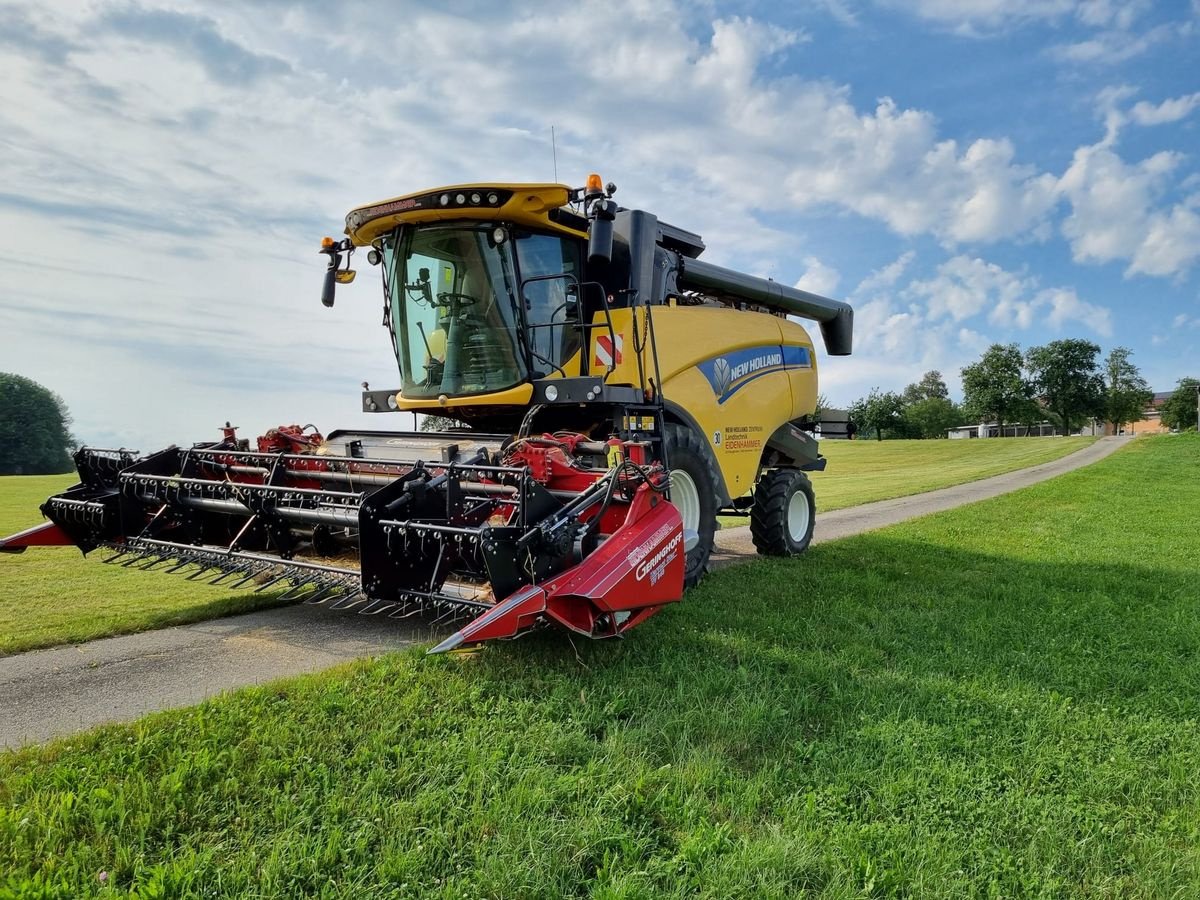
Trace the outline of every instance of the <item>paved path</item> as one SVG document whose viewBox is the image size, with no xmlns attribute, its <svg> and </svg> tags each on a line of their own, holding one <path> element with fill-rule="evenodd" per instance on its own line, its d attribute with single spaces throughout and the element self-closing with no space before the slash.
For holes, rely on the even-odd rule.
<svg viewBox="0 0 1200 900">
<path fill-rule="evenodd" d="M 447 628 L 312 606 L 296 605 L 59 648 L 0 658 L 0 746 L 12 747 L 90 728 L 103 723 L 132 720 L 152 711 L 192 704 L 226 690 L 318 670 L 352 659 L 385 653 L 447 633 Z M 859 533 L 1015 490 L 1096 461 L 1124 445 L 1123 439 L 1106 439 L 1056 461 L 977 482 L 818 515 L 814 541 L 825 541 Z M 715 564 L 723 566 L 754 553 L 747 526 L 720 531 Z"/>
<path fill-rule="evenodd" d="M 818 513 L 813 542 L 829 541 L 893 525 L 903 521 L 986 499 L 1026 487 L 1095 462 L 1121 448 L 1131 438 L 1109 437 L 1103 438 L 1083 449 L 1056 460 L 982 480 L 910 496 L 871 503 L 825 513 Z M 747 526 L 722 529 L 718 536 L 718 548 L 713 565 L 726 565 L 755 552 Z"/>
</svg>

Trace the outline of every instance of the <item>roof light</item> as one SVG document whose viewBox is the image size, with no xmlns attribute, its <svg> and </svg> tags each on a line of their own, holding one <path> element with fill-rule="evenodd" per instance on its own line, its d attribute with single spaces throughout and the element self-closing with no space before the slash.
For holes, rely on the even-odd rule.
<svg viewBox="0 0 1200 900">
<path fill-rule="evenodd" d="M 455 198 L 455 202 L 460 205 L 465 204 L 466 200 L 466 196 L 462 193 L 458 193 Z"/>
<path fill-rule="evenodd" d="M 470 197 L 471 203 L 474 205 L 479 205 L 482 199 L 480 192 L 473 192 Z"/>
<path fill-rule="evenodd" d="M 450 194 L 442 194 L 439 199 L 440 206 L 448 206 L 450 201 Z"/>
<path fill-rule="evenodd" d="M 327 236 L 322 238 L 321 245 L 323 249 L 327 249 L 333 247 L 335 243 L 334 238 Z"/>
<path fill-rule="evenodd" d="M 604 189 L 603 185 L 603 181 L 601 177 L 598 173 L 590 173 L 587 179 L 586 188 L 587 193 L 602 193 Z"/>
<path fill-rule="evenodd" d="M 488 203 L 491 205 L 498 205 L 499 201 L 499 196 L 494 192 L 490 192 L 487 197 Z"/>
</svg>

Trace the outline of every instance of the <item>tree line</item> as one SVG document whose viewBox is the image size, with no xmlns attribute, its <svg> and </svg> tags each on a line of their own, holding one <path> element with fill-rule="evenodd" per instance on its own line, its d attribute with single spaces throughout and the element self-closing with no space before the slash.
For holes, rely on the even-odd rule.
<svg viewBox="0 0 1200 900">
<path fill-rule="evenodd" d="M 1101 361 L 1101 347 L 1083 339 L 1062 339 L 1023 352 L 1017 343 L 991 345 L 978 361 L 962 368 L 963 403 L 954 403 L 941 373 L 934 369 L 899 393 L 876 388 L 850 406 L 849 416 L 859 427 L 859 437 L 890 438 L 944 438 L 952 428 L 975 423 L 997 424 L 1002 435 L 1005 426 L 1031 426 L 1046 422 L 1067 435 L 1094 418 L 1113 423 L 1115 431 L 1142 418 L 1154 395 L 1133 361 L 1131 349 L 1117 346 Z M 1160 411 L 1164 426 L 1180 430 L 1196 427 L 1196 379 L 1184 378 Z"/>
</svg>

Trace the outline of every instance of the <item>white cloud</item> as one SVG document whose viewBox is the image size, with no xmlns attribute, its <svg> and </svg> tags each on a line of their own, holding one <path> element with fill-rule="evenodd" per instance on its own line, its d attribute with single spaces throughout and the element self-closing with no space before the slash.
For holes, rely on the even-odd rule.
<svg viewBox="0 0 1200 900">
<path fill-rule="evenodd" d="M 854 292 L 854 296 L 868 296 L 896 284 L 913 261 L 916 255 L 914 251 L 906 251 L 894 261 L 870 273 L 857 287 Z"/>
<path fill-rule="evenodd" d="M 1081 0 L 1076 7 L 1075 14 L 1079 21 L 1087 26 L 1098 27 L 1112 26 L 1122 29 L 1129 29 L 1138 17 L 1151 8 L 1150 0 Z"/>
<path fill-rule="evenodd" d="M 1060 328 L 1071 322 L 1078 322 L 1085 325 L 1093 331 L 1105 337 L 1112 336 L 1112 324 L 1110 311 L 1102 307 L 1081 300 L 1073 289 L 1055 288 L 1040 292 L 1034 301 L 1035 305 L 1048 305 L 1050 310 L 1047 320 L 1052 327 Z"/>
<path fill-rule="evenodd" d="M 882 5 L 906 11 L 926 20 L 948 27 L 962 34 L 976 36 L 1029 23 L 1059 23 L 1072 17 L 1084 27 L 1128 30 L 1151 6 L 1150 0 L 876 0 Z"/>
<path fill-rule="evenodd" d="M 1169 185 L 1169 177 L 1183 159 L 1179 153 L 1162 151 L 1134 165 L 1126 163 L 1113 149 L 1103 143 L 1079 148 L 1057 188 L 1070 202 L 1073 209 L 1063 222 L 1062 231 L 1071 243 L 1073 257 L 1078 263 L 1128 260 L 1127 275 L 1141 274 L 1167 277 L 1187 270 L 1200 256 L 1200 218 L 1187 202 L 1161 207 L 1157 205 Z"/>
<path fill-rule="evenodd" d="M 1112 65 L 1126 61 L 1142 54 L 1178 34 L 1178 30 L 1175 26 L 1163 24 L 1150 29 L 1140 34 L 1119 28 L 1100 32 L 1084 40 L 1051 47 L 1050 55 L 1062 62 L 1080 64 Z"/>
<path fill-rule="evenodd" d="M 1111 312 L 1100 305 L 1082 300 L 1074 289 L 1067 287 L 1041 288 L 1035 276 L 1011 272 L 994 263 L 960 254 L 939 264 L 931 277 L 913 279 L 900 288 L 896 286 L 913 257 L 909 253 L 870 275 L 848 297 L 855 307 L 856 359 L 854 372 L 822 370 L 822 382 L 839 402 L 847 402 L 877 384 L 898 388 L 931 369 L 939 369 L 956 390 L 960 369 L 977 358 L 996 339 L 1010 340 L 1013 329 L 1028 333 L 1031 343 L 1040 343 L 1080 325 L 1105 338 L 1113 334 Z M 862 359 L 871 361 L 865 371 L 856 370 Z"/>
<path fill-rule="evenodd" d="M 1138 102 L 1130 111 L 1131 118 L 1138 124 L 1148 126 L 1175 122 L 1184 118 L 1200 105 L 1200 92 L 1165 100 L 1161 103 L 1156 105 L 1145 101 Z"/>
<path fill-rule="evenodd" d="M 1015 274 L 981 259 L 958 255 L 939 265 L 933 278 L 911 282 L 903 292 L 903 297 L 923 301 L 926 319 L 934 322 L 948 318 L 957 323 L 985 314 L 989 324 L 1002 328 L 1027 330 L 1042 323 L 1057 329 L 1070 322 L 1079 322 L 1100 335 L 1111 335 L 1111 313 L 1103 307 L 1081 300 L 1072 288 L 1037 289 L 1037 278 Z"/>
<path fill-rule="evenodd" d="M 793 286 L 819 295 L 832 296 L 840 281 L 840 275 L 836 269 L 823 263 L 816 257 L 810 256 L 805 258 L 804 263 L 806 270 Z"/>
<path fill-rule="evenodd" d="M 1032 322 L 1031 311 L 1021 305 L 1021 297 L 1027 292 L 1027 281 L 985 260 L 959 255 L 940 265 L 934 278 L 911 283 L 906 290 L 906 296 L 924 299 L 929 318 L 936 320 L 949 316 L 957 323 L 987 311 L 990 319 L 998 324 L 1017 324 L 1021 327 L 1028 327 Z"/>
<path fill-rule="evenodd" d="M 889 0 L 885 0 L 885 5 L 909 11 L 922 18 L 954 28 L 965 33 L 974 33 L 980 29 L 987 30 L 1028 21 L 1061 19 L 1074 11 L 1077 5 L 1076 0 Z"/>
</svg>

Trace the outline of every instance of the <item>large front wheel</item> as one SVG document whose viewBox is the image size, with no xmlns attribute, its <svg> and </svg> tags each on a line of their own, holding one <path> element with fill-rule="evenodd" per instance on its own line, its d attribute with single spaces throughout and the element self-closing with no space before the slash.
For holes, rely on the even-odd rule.
<svg viewBox="0 0 1200 900">
<path fill-rule="evenodd" d="M 670 468 L 670 499 L 680 512 L 688 549 L 685 570 L 685 587 L 691 587 L 697 583 L 706 571 L 713 546 L 716 527 L 717 498 L 720 490 L 719 476 L 707 447 L 692 429 L 670 423 L 666 428 L 667 457 Z"/>
<path fill-rule="evenodd" d="M 781 468 L 763 474 L 755 488 L 750 525 L 753 542 L 759 554 L 775 556 L 795 556 L 805 551 L 811 542 L 815 521 L 815 499 L 811 483 L 805 473 L 797 469 Z"/>
</svg>

